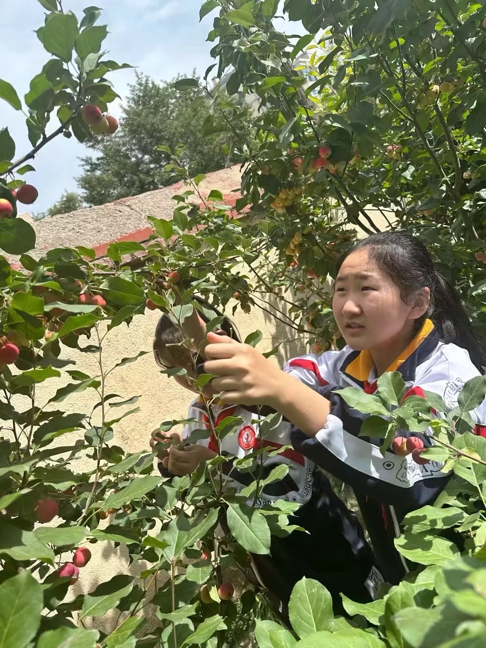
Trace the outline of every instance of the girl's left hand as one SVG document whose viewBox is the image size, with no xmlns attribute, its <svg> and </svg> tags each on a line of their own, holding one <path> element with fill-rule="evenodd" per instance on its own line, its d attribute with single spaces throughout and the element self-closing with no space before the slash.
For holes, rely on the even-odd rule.
<svg viewBox="0 0 486 648">
<path fill-rule="evenodd" d="M 274 408 L 278 396 L 282 379 L 286 375 L 278 367 L 268 360 L 258 351 L 252 347 L 238 342 L 226 336 L 208 333 L 205 354 L 207 359 L 204 365 L 204 372 L 218 376 L 211 381 L 212 390 L 216 393 L 220 392 L 220 398 L 223 403 L 230 404 L 253 405 L 268 405 Z"/>
</svg>

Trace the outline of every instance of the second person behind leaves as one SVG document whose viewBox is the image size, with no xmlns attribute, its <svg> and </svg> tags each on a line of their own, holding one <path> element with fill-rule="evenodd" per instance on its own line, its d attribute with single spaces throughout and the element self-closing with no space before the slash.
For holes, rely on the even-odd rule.
<svg viewBox="0 0 486 648">
<path fill-rule="evenodd" d="M 372 600 L 376 584 L 381 581 L 381 576 L 374 566 L 374 558 L 356 516 L 348 510 L 334 493 L 328 480 L 312 461 L 290 447 L 290 423 L 282 421 L 276 423 L 264 422 L 261 414 L 239 405 L 226 405 L 212 399 L 211 387 L 206 387 L 189 406 L 188 418 L 195 420 L 186 426 L 181 435 L 170 435 L 176 443 L 159 453 L 161 473 L 167 476 L 191 474 L 202 462 L 212 459 L 219 453 L 226 459 L 223 465 L 224 485 L 239 492 L 257 479 L 264 480 L 276 466 L 283 464 L 288 467 L 288 473 L 283 479 L 267 484 L 257 496 L 248 497 L 247 504 L 262 507 L 280 499 L 296 503 L 299 507 L 289 522 L 302 527 L 305 531 L 295 531 L 285 537 L 271 536 L 271 557 L 253 555 L 253 565 L 262 583 L 281 603 L 281 609 L 284 613 L 293 587 L 303 576 L 320 581 L 331 593 L 336 611 L 342 612 L 341 591 L 354 600 L 364 602 Z M 153 347 L 157 364 L 167 372 L 180 366 L 186 373 L 173 376 L 179 385 L 196 393 L 196 367 L 205 360 L 191 349 L 182 331 L 164 314 L 157 325 Z M 241 422 L 236 430 L 219 441 L 213 431 L 228 417 L 239 417 Z M 238 469 L 235 460 L 244 458 L 260 449 L 267 450 L 254 463 L 252 471 Z M 237 333 L 231 322 L 226 318 L 221 323 L 221 333 L 239 341 Z M 207 429 L 207 436 L 191 444 L 191 432 Z M 152 434 L 152 446 L 168 440 L 159 430 Z"/>
</svg>

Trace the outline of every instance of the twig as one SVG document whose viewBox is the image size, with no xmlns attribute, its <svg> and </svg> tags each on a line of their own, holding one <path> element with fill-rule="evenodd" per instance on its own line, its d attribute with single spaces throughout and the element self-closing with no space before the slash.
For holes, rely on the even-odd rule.
<svg viewBox="0 0 486 648">
<path fill-rule="evenodd" d="M 454 191 L 458 192 L 462 182 L 462 172 L 456 148 L 449 128 L 437 102 L 435 102 L 434 107 L 435 112 L 442 127 L 445 135 L 448 142 L 452 157 L 455 171 L 455 176 Z M 461 200 L 459 195 L 455 198 Z"/>
<path fill-rule="evenodd" d="M 36 154 L 45 146 L 56 137 L 61 134 L 70 124 L 77 117 L 73 115 L 48 137 L 46 137 L 26 155 L 12 163 L 12 165 L 5 171 L 0 175 L 6 175 L 13 172 L 16 168 L 20 166 L 29 160 L 34 159 Z"/>
</svg>

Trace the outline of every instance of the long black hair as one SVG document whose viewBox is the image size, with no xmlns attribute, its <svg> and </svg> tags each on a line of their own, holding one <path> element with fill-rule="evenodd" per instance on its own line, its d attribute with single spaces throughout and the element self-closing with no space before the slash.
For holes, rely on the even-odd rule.
<svg viewBox="0 0 486 648">
<path fill-rule="evenodd" d="M 158 321 L 155 332 L 153 343 L 153 351 L 156 362 L 162 369 L 166 368 L 162 358 L 162 352 L 168 347 L 170 347 L 170 352 L 177 366 L 184 366 L 190 364 L 193 353 L 184 343 L 186 337 L 181 328 L 172 321 L 168 315 L 163 314 Z M 199 296 L 194 295 L 193 298 L 203 309 L 198 311 L 200 316 L 206 323 L 216 317 L 223 317 L 217 329 L 221 330 L 230 337 L 240 342 L 241 339 L 236 327 L 231 320 L 215 307 Z M 196 358 L 196 365 L 205 361 L 201 358 Z"/>
<path fill-rule="evenodd" d="M 486 353 L 474 335 L 468 315 L 458 292 L 435 268 L 432 258 L 427 248 L 420 240 L 406 233 L 394 232 L 381 232 L 359 241 L 338 263 L 338 272 L 346 257 L 353 252 L 364 248 L 368 249 L 370 258 L 385 272 L 399 288 L 402 300 L 406 303 L 419 291 L 426 286 L 430 289 L 431 298 L 428 310 L 416 323 L 416 331 L 419 330 L 425 320 L 430 317 L 441 339 L 446 343 L 454 343 L 467 350 L 474 365 L 483 373 L 486 366 Z"/>
</svg>

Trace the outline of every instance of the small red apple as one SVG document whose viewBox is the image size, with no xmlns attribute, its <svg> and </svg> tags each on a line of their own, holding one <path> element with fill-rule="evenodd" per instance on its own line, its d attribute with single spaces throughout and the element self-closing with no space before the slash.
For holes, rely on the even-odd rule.
<svg viewBox="0 0 486 648">
<path fill-rule="evenodd" d="M 204 551 L 201 556 L 201 559 L 205 561 L 207 561 L 211 560 L 211 553 L 207 551 Z"/>
<path fill-rule="evenodd" d="M 315 172 L 322 168 L 329 166 L 329 162 L 321 157 L 320 157 L 311 161 L 310 167 L 313 172 Z"/>
<path fill-rule="evenodd" d="M 320 157 L 325 159 L 329 158 L 332 153 L 332 149 L 328 146 L 323 146 L 319 148 L 319 155 Z"/>
<path fill-rule="evenodd" d="M 392 448 L 394 453 L 399 456 L 404 456 L 409 455 L 411 451 L 407 447 L 407 438 L 399 436 L 401 437 L 395 437 L 392 443 Z"/>
<path fill-rule="evenodd" d="M 174 284 L 179 282 L 180 278 L 180 276 L 178 272 L 176 271 L 170 272 L 167 279 L 170 284 Z"/>
<path fill-rule="evenodd" d="M 158 309 L 157 303 L 156 305 L 155 302 L 150 299 L 147 299 L 146 302 L 146 308 L 153 311 Z"/>
<path fill-rule="evenodd" d="M 91 126 L 97 123 L 101 120 L 103 116 L 102 112 L 98 106 L 91 104 L 87 104 L 89 105 L 84 106 L 82 111 L 82 115 L 83 119 L 86 124 Z"/>
<path fill-rule="evenodd" d="M 242 306 L 242 309 L 245 314 L 250 314 L 251 312 L 251 306 L 248 304 Z"/>
<path fill-rule="evenodd" d="M 9 218 L 12 216 L 14 209 L 12 205 L 8 200 L 4 198 L 0 198 L 0 218 Z"/>
<path fill-rule="evenodd" d="M 233 598 L 234 594 L 234 587 L 232 584 L 225 582 L 226 583 L 222 583 L 218 589 L 218 594 L 221 600 L 230 600 Z"/>
<path fill-rule="evenodd" d="M 486 253 L 482 252 L 479 252 L 475 254 L 475 258 L 479 261 L 486 263 Z"/>
<path fill-rule="evenodd" d="M 106 300 L 100 295 L 93 295 L 92 298 L 91 303 L 98 306 L 103 308 L 106 307 Z"/>
<path fill-rule="evenodd" d="M 406 445 L 408 452 L 409 453 L 411 453 L 416 449 L 420 450 L 419 451 L 424 449 L 424 443 L 422 439 L 418 437 L 413 436 L 406 439 Z"/>
<path fill-rule="evenodd" d="M 302 157 L 296 157 L 292 159 L 292 164 L 299 175 L 302 175 L 304 170 L 304 162 Z"/>
<path fill-rule="evenodd" d="M 109 123 L 106 117 L 102 116 L 100 120 L 91 125 L 91 128 L 93 132 L 97 135 L 101 135 L 106 134 L 109 132 L 109 127 L 110 129 Z"/>
<path fill-rule="evenodd" d="M 27 204 L 32 204 L 37 200 L 38 196 L 38 191 L 33 185 L 26 184 L 22 186 L 17 190 L 16 198 L 20 203 Z"/>
<path fill-rule="evenodd" d="M 106 118 L 106 119 L 108 123 L 108 134 L 113 134 L 117 131 L 119 127 L 119 123 L 117 119 L 114 117 L 110 115 L 109 114 Z"/>
<path fill-rule="evenodd" d="M 85 547 L 79 547 L 74 553 L 73 558 L 73 562 L 75 566 L 79 568 L 83 567 L 90 561 L 91 557 L 91 553 L 89 549 Z"/>
<path fill-rule="evenodd" d="M 423 451 L 417 448 L 413 450 L 412 455 L 414 462 L 420 465 L 424 465 L 429 464 L 430 460 L 424 457 L 420 457 Z"/>
<path fill-rule="evenodd" d="M 69 584 L 72 585 L 76 583 L 79 577 L 79 568 L 72 563 L 65 563 L 58 571 L 58 576 L 61 578 L 70 578 Z"/>
<path fill-rule="evenodd" d="M 20 352 L 18 347 L 14 344 L 9 342 L 0 348 L 0 363 L 7 364 L 11 364 L 15 363 L 18 358 Z"/>
<path fill-rule="evenodd" d="M 35 510 L 37 518 L 40 523 L 48 523 L 58 515 L 59 509 L 58 503 L 54 500 L 49 498 L 38 501 L 35 506 Z"/>
</svg>

